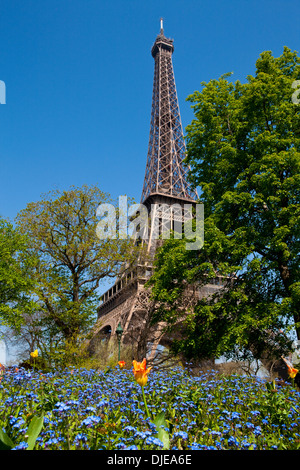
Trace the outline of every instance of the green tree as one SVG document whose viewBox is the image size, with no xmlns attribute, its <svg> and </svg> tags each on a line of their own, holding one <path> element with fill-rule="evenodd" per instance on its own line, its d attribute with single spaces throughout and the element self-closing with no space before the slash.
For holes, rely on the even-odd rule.
<svg viewBox="0 0 300 470">
<path fill-rule="evenodd" d="M 49 343 L 59 334 L 64 342 L 74 344 L 79 336 L 87 332 L 96 318 L 96 312 L 100 297 L 98 289 L 101 282 L 105 279 L 115 277 L 126 261 L 129 265 L 135 258 L 136 252 L 130 240 L 110 239 L 100 240 L 96 234 L 96 228 L 99 221 L 96 214 L 97 208 L 101 203 L 112 203 L 110 196 L 102 192 L 96 187 L 83 186 L 82 188 L 72 188 L 67 191 L 56 191 L 48 193 L 42 200 L 28 204 L 26 208 L 17 216 L 18 229 L 29 237 L 29 251 L 36 256 L 36 263 L 32 271 L 35 286 L 33 293 L 39 305 L 38 317 L 40 324 L 40 331 L 49 336 Z"/>
<path fill-rule="evenodd" d="M 27 237 L 23 235 L 9 222 L 0 218 L 0 319 L 2 324 L 17 329 L 19 329 L 23 319 L 23 312 L 29 313 L 35 304 L 30 300 L 30 293 L 33 286 L 33 283 L 29 275 L 33 261 L 32 257 L 26 255 L 26 250 L 28 243 Z"/>
<path fill-rule="evenodd" d="M 300 78 L 300 59 L 296 53 L 285 47 L 281 56 L 276 59 L 269 50 L 262 53 L 256 63 L 256 74 L 248 77 L 246 84 L 228 81 L 229 74 L 202 84 L 204 88 L 188 97 L 194 111 L 194 119 L 187 128 L 187 164 L 191 166 L 190 180 L 194 186 L 200 188 L 200 201 L 205 205 L 205 241 L 202 251 L 185 251 L 184 241 L 173 240 L 167 241 L 158 255 L 156 272 L 152 279 L 153 297 L 162 303 L 153 321 L 166 320 L 175 326 L 178 316 L 178 309 L 187 281 L 200 287 L 217 276 L 225 276 L 225 285 L 213 297 L 199 300 L 181 325 L 185 333 L 184 337 L 172 344 L 177 351 L 185 351 L 189 357 L 205 357 L 233 352 L 236 348 L 250 350 L 258 356 L 275 343 L 278 355 L 288 340 L 280 332 L 281 327 L 285 331 L 293 325 L 300 340 L 300 155 L 300 106 L 292 102 L 293 82 Z"/>
</svg>

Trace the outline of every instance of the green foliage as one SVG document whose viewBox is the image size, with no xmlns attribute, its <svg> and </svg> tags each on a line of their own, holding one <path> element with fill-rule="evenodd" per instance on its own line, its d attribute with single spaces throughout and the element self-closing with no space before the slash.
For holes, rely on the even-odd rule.
<svg viewBox="0 0 300 470">
<path fill-rule="evenodd" d="M 37 260 L 30 273 L 34 283 L 34 288 L 32 292 L 39 305 L 35 327 L 39 331 L 39 335 L 47 339 L 49 350 L 67 348 L 65 341 L 77 347 L 77 337 L 87 332 L 95 320 L 97 307 L 99 303 L 99 285 L 105 278 L 114 277 L 119 273 L 122 265 L 126 261 L 128 266 L 135 259 L 136 253 L 131 240 L 111 239 L 100 240 L 96 235 L 97 219 L 96 212 L 99 205 L 103 203 L 112 203 L 110 196 L 102 192 L 96 187 L 84 186 L 80 188 L 72 188 L 67 191 L 53 191 L 43 197 L 40 201 L 31 203 L 17 216 L 18 227 L 21 233 L 26 234 L 29 240 L 28 251 Z"/>
<path fill-rule="evenodd" d="M 161 412 L 154 417 L 153 424 L 156 426 L 158 439 L 163 443 L 163 450 L 170 449 L 170 440 L 167 423 L 165 419 L 165 413 Z"/>
<path fill-rule="evenodd" d="M 272 421 L 274 425 L 279 426 L 280 430 L 284 432 L 286 421 L 291 411 L 291 404 L 282 393 L 280 393 L 276 386 L 275 381 L 272 383 L 267 383 L 266 387 L 269 393 L 268 392 L 267 398 L 263 406 L 264 413 L 272 416 Z"/>
<path fill-rule="evenodd" d="M 189 312 L 182 326 L 186 338 L 173 343 L 175 351 L 186 352 L 188 357 L 208 357 L 232 352 L 237 347 L 252 350 L 257 358 L 277 342 L 277 347 L 270 352 L 279 356 L 287 345 L 287 339 L 278 333 L 280 329 L 288 330 L 292 323 L 300 336 L 300 269 L 300 107 L 292 102 L 292 82 L 300 77 L 300 59 L 296 53 L 284 48 L 283 54 L 275 59 L 269 51 L 262 53 L 256 64 L 256 75 L 248 77 L 247 83 L 230 82 L 227 75 L 204 84 L 201 92 L 197 91 L 188 97 L 196 116 L 187 128 L 187 154 L 186 163 L 190 165 L 190 179 L 193 185 L 200 187 L 200 202 L 204 203 L 205 220 L 204 227 L 204 246 L 201 251 L 186 252 L 183 241 L 173 240 L 166 242 L 157 257 L 156 270 L 151 282 L 155 299 L 161 304 L 154 321 L 164 320 L 175 325 L 184 304 L 185 281 L 200 287 L 221 275 L 226 285 L 211 299 L 199 301 L 194 310 Z"/>
<path fill-rule="evenodd" d="M 35 365 L 36 369 L 48 372 L 55 368 L 60 369 L 64 369 L 68 367 L 73 368 L 81 368 L 103 370 L 115 367 L 118 362 L 118 342 L 110 340 L 109 342 L 105 340 L 101 341 L 94 347 L 92 356 L 87 350 L 86 346 L 86 336 L 79 336 L 75 339 L 65 340 L 60 340 L 59 344 L 54 348 L 45 348 L 40 356 L 36 360 Z M 132 358 L 135 354 L 135 348 L 131 345 L 127 345 L 121 344 L 121 360 L 125 361 L 126 367 L 131 367 L 132 362 Z"/>
<path fill-rule="evenodd" d="M 40 416 L 34 416 L 32 419 L 28 428 L 28 439 L 27 443 L 28 445 L 27 450 L 33 450 L 36 440 L 42 429 L 44 421 L 44 416 L 42 415 Z"/>
<path fill-rule="evenodd" d="M 94 351 L 92 357 L 87 358 L 82 365 L 84 367 L 94 368 L 104 370 L 108 368 L 114 368 L 118 362 L 118 353 L 119 353 L 117 340 L 113 341 L 111 337 L 110 341 L 102 340 L 104 341 L 99 341 L 99 345 L 95 346 Z M 120 360 L 122 360 L 126 363 L 125 366 L 126 369 L 132 367 L 132 358 L 136 356 L 136 348 L 131 344 L 121 344 L 120 351 Z"/>
<path fill-rule="evenodd" d="M 86 365 L 88 358 L 88 354 L 86 350 L 82 347 L 84 340 L 80 334 L 75 338 L 69 338 L 67 339 L 61 338 L 57 345 L 53 348 L 54 347 L 45 347 L 42 354 L 42 357 L 38 358 L 37 364 L 36 365 L 38 369 L 45 371 L 49 371 L 54 367 L 63 369 L 67 367 L 81 367 Z"/>
<path fill-rule="evenodd" d="M 29 297 L 30 292 L 33 287 L 33 282 L 29 275 L 30 270 L 34 262 L 33 256 L 27 254 L 26 250 L 28 246 L 28 239 L 16 229 L 14 229 L 12 224 L 0 218 L 0 319 L 2 324 L 19 329 L 23 321 L 22 314 L 25 312 L 31 312 L 35 304 Z"/>
<path fill-rule="evenodd" d="M 14 444 L 7 434 L 1 428 L 0 431 L 0 450 L 11 450 L 14 446 Z"/>
<path fill-rule="evenodd" d="M 33 450 L 36 442 L 36 440 L 41 431 L 43 427 L 44 421 L 44 416 L 43 414 L 40 416 L 34 416 L 31 421 L 28 428 L 27 435 L 27 450 Z M 15 447 L 14 443 L 3 429 L 0 429 L 0 450 L 10 450 Z"/>
</svg>

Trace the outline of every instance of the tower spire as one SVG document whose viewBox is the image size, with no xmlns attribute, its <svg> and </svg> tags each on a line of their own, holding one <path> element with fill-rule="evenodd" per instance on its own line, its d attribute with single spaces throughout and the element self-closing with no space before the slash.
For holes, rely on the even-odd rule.
<svg viewBox="0 0 300 470">
<path fill-rule="evenodd" d="M 142 194 L 142 204 L 148 198 L 153 195 L 167 196 L 172 198 L 191 201 L 195 201 L 197 198 L 196 192 L 192 191 L 187 181 L 187 175 L 188 169 L 183 162 L 186 152 L 175 82 L 172 60 L 172 56 L 174 49 L 173 40 L 165 37 L 163 33 L 163 20 L 161 17 L 161 34 L 157 36 L 151 51 L 153 57 L 155 62 L 154 69 L 154 77 L 149 142 L 145 176 Z"/>
</svg>

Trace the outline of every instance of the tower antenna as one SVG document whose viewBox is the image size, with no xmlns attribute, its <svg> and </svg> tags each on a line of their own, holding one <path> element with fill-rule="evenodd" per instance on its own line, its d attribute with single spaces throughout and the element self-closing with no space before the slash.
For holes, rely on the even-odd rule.
<svg viewBox="0 0 300 470">
<path fill-rule="evenodd" d="M 164 33 L 163 26 L 163 18 L 160 18 L 160 33 L 163 34 Z"/>
</svg>

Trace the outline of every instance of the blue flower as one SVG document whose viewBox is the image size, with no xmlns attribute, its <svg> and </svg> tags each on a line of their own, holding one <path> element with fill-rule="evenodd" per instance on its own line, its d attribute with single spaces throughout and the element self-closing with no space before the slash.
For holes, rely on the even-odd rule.
<svg viewBox="0 0 300 470">
<path fill-rule="evenodd" d="M 243 440 L 241 443 L 242 450 L 243 449 L 248 449 L 252 444 L 253 443 L 246 441 L 248 440 Z"/>
<path fill-rule="evenodd" d="M 109 403 L 109 401 L 104 399 L 102 399 L 97 405 L 97 407 L 104 407 L 108 405 Z"/>
<path fill-rule="evenodd" d="M 89 406 L 85 409 L 85 412 L 91 412 L 95 413 L 96 411 L 97 410 L 93 407 Z"/>
<path fill-rule="evenodd" d="M 11 426 L 12 425 L 13 425 L 17 422 L 17 418 L 13 416 L 11 416 L 9 420 Z"/>
<path fill-rule="evenodd" d="M 188 438 L 188 434 L 186 432 L 182 431 L 177 431 L 179 432 L 175 432 L 173 435 L 173 437 L 179 437 L 185 440 L 189 439 Z"/>
<path fill-rule="evenodd" d="M 146 419 L 148 420 L 146 420 L 149 426 L 152 431 L 156 432 L 157 428 L 156 430 L 156 425 L 150 421 L 149 422 L 149 418 Z"/>
<path fill-rule="evenodd" d="M 58 444 L 59 442 L 60 441 L 56 438 L 53 438 L 49 439 L 49 440 L 45 442 L 45 446 L 51 445 L 54 444 Z"/>
<path fill-rule="evenodd" d="M 62 402 L 57 402 L 55 405 L 56 409 L 54 411 L 62 412 L 67 411 L 70 409 L 70 405 L 69 407 L 66 403 Z"/>
<path fill-rule="evenodd" d="M 125 448 L 125 450 L 129 448 L 126 448 L 126 444 L 124 442 L 120 442 L 118 443 L 117 443 L 115 447 L 117 448 L 115 449 L 119 449 L 124 450 Z"/>
<path fill-rule="evenodd" d="M 152 436 L 148 436 L 146 440 L 146 444 L 160 446 L 158 447 L 163 447 L 164 445 L 160 439 L 159 441 L 159 439 Z"/>
<path fill-rule="evenodd" d="M 79 442 L 77 441 L 87 442 L 87 435 L 82 433 L 78 433 L 75 437 L 75 441 Z"/>
<path fill-rule="evenodd" d="M 134 437 L 141 438 L 141 439 L 145 439 L 149 436 L 151 436 L 151 432 L 149 431 L 144 432 L 136 431 L 134 435 Z"/>
<path fill-rule="evenodd" d="M 207 446 L 202 444 L 196 443 L 192 443 L 192 445 L 187 447 L 190 448 L 192 450 L 209 450 L 209 447 L 211 446 Z"/>
<path fill-rule="evenodd" d="M 262 431 L 261 433 L 261 428 L 260 426 L 256 426 L 253 432 L 254 434 L 258 436 L 259 435 L 261 435 Z"/>
<path fill-rule="evenodd" d="M 88 417 L 82 421 L 81 425 L 85 426 L 90 427 L 94 424 L 98 424 L 101 420 L 101 418 L 97 416 L 91 416 L 89 417 Z"/>
<path fill-rule="evenodd" d="M 17 429 L 19 429 L 25 422 L 23 418 L 18 419 L 13 425 L 12 428 Z"/>
<path fill-rule="evenodd" d="M 230 436 L 228 439 L 228 445 L 231 446 L 236 446 L 236 448 L 239 444 L 238 440 L 233 436 Z"/>
<path fill-rule="evenodd" d="M 243 404 L 243 401 L 236 397 L 234 400 L 234 404 Z"/>
<path fill-rule="evenodd" d="M 22 442 L 16 446 L 11 449 L 12 450 L 26 450 L 28 446 L 28 443 L 23 441 L 24 442 Z"/>
<path fill-rule="evenodd" d="M 135 427 L 131 426 L 126 426 L 124 429 L 125 431 L 130 432 L 137 432 L 137 429 Z"/>
</svg>

